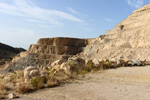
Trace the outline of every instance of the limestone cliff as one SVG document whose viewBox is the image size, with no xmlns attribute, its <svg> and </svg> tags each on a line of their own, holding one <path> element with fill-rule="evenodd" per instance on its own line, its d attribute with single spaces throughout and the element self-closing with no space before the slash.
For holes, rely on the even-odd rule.
<svg viewBox="0 0 150 100">
<path fill-rule="evenodd" d="M 143 60 L 145 59 L 150 61 L 150 27 L 150 4 L 147 5 L 133 12 L 133 14 L 129 15 L 129 17 L 124 20 L 116 26 L 113 29 L 106 32 L 105 35 L 99 37 L 92 41 L 92 43 L 85 48 L 84 54 L 85 58 L 89 58 L 106 59 L 112 59 L 110 60 L 118 59 L 122 56 L 127 58 L 130 59 L 138 59 Z"/>
<path fill-rule="evenodd" d="M 12 70 L 23 69 L 29 66 L 45 66 L 49 67 L 53 61 L 60 59 L 68 59 L 68 57 L 70 57 L 79 53 L 83 51 L 83 49 L 88 43 L 89 42 L 85 39 L 69 38 L 65 38 L 59 37 L 57 38 L 45 38 L 39 39 L 37 43 L 35 44 L 30 45 L 29 50 L 25 52 L 21 52 L 20 54 L 13 58 L 12 62 L 6 66 L 9 68 L 7 69 Z"/>
</svg>

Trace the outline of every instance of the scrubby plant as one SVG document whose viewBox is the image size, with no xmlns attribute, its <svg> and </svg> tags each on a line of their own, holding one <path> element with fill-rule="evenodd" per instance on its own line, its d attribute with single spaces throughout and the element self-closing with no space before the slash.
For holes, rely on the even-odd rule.
<svg viewBox="0 0 150 100">
<path fill-rule="evenodd" d="M 54 79 L 48 79 L 46 85 L 48 87 L 54 87 L 59 85 L 57 81 Z"/>
<path fill-rule="evenodd" d="M 31 86 L 31 84 L 27 83 L 23 83 L 21 84 L 17 87 L 17 91 L 18 93 L 22 93 L 22 94 L 30 92 L 34 90 Z"/>
<path fill-rule="evenodd" d="M 24 81 L 24 71 L 19 71 L 17 75 L 18 82 L 19 81 Z"/>
<path fill-rule="evenodd" d="M 11 82 L 16 83 L 17 79 L 17 74 L 13 74 L 11 78 Z"/>
<path fill-rule="evenodd" d="M 5 91 L 0 91 L 0 100 L 7 98 L 6 97 L 7 92 Z"/>
<path fill-rule="evenodd" d="M 54 77 L 59 83 L 63 83 L 70 78 L 69 77 L 63 70 L 59 70 L 61 71 L 57 71 L 54 75 Z"/>
<path fill-rule="evenodd" d="M 2 82 L 0 84 L 0 91 L 8 90 L 8 85 L 7 87 L 6 83 Z"/>
<path fill-rule="evenodd" d="M 73 72 L 69 75 L 69 79 L 77 79 L 78 77 L 78 73 L 77 72 Z"/>
<path fill-rule="evenodd" d="M 35 77 L 33 78 L 32 78 L 30 83 L 35 89 L 39 89 L 43 87 L 44 83 L 44 81 L 42 77 Z"/>
<path fill-rule="evenodd" d="M 91 60 L 90 63 L 89 61 L 86 65 L 85 63 L 84 69 L 85 71 L 90 72 L 90 71 L 95 69 L 95 67 L 94 62 L 93 64 Z"/>
<path fill-rule="evenodd" d="M 42 65 L 41 64 L 40 69 L 44 69 L 44 66 Z"/>
<path fill-rule="evenodd" d="M 53 72 L 50 68 L 49 73 L 49 77 L 54 77 L 54 70 Z"/>
<path fill-rule="evenodd" d="M 100 62 L 104 70 L 105 69 L 110 69 L 112 66 L 112 62 L 108 60 L 106 61 L 103 60 Z"/>
<path fill-rule="evenodd" d="M 74 62 L 70 61 L 68 62 L 69 66 L 72 66 L 70 67 L 74 66 Z"/>
<path fill-rule="evenodd" d="M 8 89 L 9 89 L 7 85 L 5 84 L 7 83 L 1 82 L 0 85 L 0 99 L 4 99 L 6 96 Z"/>
</svg>

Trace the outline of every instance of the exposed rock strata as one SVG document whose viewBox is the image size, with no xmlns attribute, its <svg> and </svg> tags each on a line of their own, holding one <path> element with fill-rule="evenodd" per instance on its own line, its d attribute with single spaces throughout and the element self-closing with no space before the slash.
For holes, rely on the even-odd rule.
<svg viewBox="0 0 150 100">
<path fill-rule="evenodd" d="M 30 45 L 29 50 L 25 52 L 20 53 L 20 54 L 13 58 L 12 62 L 8 65 L 7 66 L 10 71 L 13 70 L 24 69 L 28 66 L 47 66 L 49 67 L 53 61 L 60 59 L 66 59 L 66 60 L 70 57 L 79 53 L 83 51 L 83 49 L 88 43 L 89 42 L 85 39 L 69 38 L 43 38 L 39 40 L 38 40 L 37 44 L 34 44 Z"/>
<path fill-rule="evenodd" d="M 106 32 L 105 35 L 99 37 L 93 40 L 90 45 L 89 45 L 85 48 L 84 53 L 85 59 L 89 58 L 94 59 L 92 58 L 96 58 L 100 60 L 102 59 L 106 59 L 113 60 L 118 59 L 123 56 L 124 57 L 130 59 L 139 60 L 137 59 L 143 60 L 147 59 L 146 60 L 150 61 L 150 27 L 149 29 L 150 23 L 150 4 L 147 5 L 133 12 L 133 14 L 129 15 L 130 16 L 113 28 L 113 29 Z M 84 56 L 82 55 L 81 55 L 82 57 Z"/>
</svg>

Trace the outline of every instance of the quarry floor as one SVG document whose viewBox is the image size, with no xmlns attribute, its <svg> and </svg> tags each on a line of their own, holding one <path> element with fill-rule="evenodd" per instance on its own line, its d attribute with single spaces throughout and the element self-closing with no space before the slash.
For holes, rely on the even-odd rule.
<svg viewBox="0 0 150 100">
<path fill-rule="evenodd" d="M 150 66 L 145 66 L 143 67 L 123 67 L 115 69 L 111 69 L 100 72 L 90 73 L 85 76 L 85 78 L 80 79 L 70 84 L 68 84 L 61 86 L 53 88 L 43 89 L 30 94 L 26 94 L 21 96 L 22 97 L 16 100 L 150 100 Z"/>
</svg>

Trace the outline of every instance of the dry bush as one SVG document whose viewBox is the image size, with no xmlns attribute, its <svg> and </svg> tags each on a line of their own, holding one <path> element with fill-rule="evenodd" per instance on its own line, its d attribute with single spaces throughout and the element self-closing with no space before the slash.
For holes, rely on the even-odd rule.
<svg viewBox="0 0 150 100">
<path fill-rule="evenodd" d="M 7 87 L 6 83 L 2 82 L 0 84 L 0 91 L 8 90 L 8 85 Z"/>
<path fill-rule="evenodd" d="M 79 78 L 77 72 L 73 72 L 69 75 L 69 79 L 78 79 Z"/>
<path fill-rule="evenodd" d="M 54 77 L 57 81 L 61 83 L 62 82 L 70 78 L 69 77 L 63 70 L 59 70 L 61 71 L 57 71 L 54 75 Z"/>
<path fill-rule="evenodd" d="M 58 82 L 56 80 L 50 79 L 48 81 L 47 79 L 46 87 L 52 87 L 59 86 Z"/>
<path fill-rule="evenodd" d="M 17 77 L 18 81 L 22 81 L 23 83 L 24 79 L 24 71 L 20 71 L 17 73 Z"/>
<path fill-rule="evenodd" d="M 52 72 L 52 70 L 47 78 L 47 85 L 49 85 L 49 87 L 58 86 L 58 85 L 70 82 L 69 80 L 79 77 L 78 76 L 76 72 L 70 73 L 72 74 L 67 74 L 64 70 L 60 70 L 56 72 Z"/>
<path fill-rule="evenodd" d="M 36 78 L 32 78 L 30 83 L 34 88 L 35 89 L 39 89 L 43 88 L 44 84 L 44 80 L 43 77 L 34 77 Z"/>
<path fill-rule="evenodd" d="M 6 84 L 7 83 L 1 82 L 0 85 L 0 99 L 4 99 L 5 98 L 7 93 L 8 87 Z"/>
<path fill-rule="evenodd" d="M 17 81 L 17 74 L 15 74 L 11 76 L 11 81 L 9 82 L 16 83 Z"/>
<path fill-rule="evenodd" d="M 10 82 L 14 83 L 23 82 L 24 82 L 24 71 L 16 71 L 18 72 L 13 72 L 13 75 L 11 77 Z"/>
<path fill-rule="evenodd" d="M 30 92 L 34 90 L 32 86 L 30 85 L 32 84 L 26 83 L 22 83 L 18 85 L 20 86 L 17 87 L 17 91 L 18 93 L 22 93 L 22 94 Z"/>
<path fill-rule="evenodd" d="M 3 99 L 7 98 L 6 97 L 7 92 L 5 91 L 0 91 L 0 100 Z"/>
</svg>

